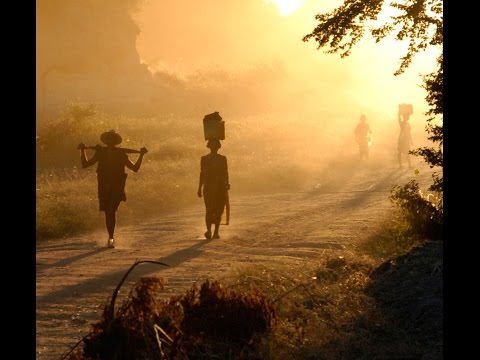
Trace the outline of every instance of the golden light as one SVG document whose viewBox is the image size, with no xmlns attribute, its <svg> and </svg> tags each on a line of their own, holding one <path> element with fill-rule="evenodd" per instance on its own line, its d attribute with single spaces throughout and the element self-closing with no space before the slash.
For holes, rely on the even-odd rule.
<svg viewBox="0 0 480 360">
<path fill-rule="evenodd" d="M 287 16 L 291 14 L 296 10 L 303 4 L 303 0 L 264 0 L 268 3 L 272 3 L 276 5 L 279 11 L 282 16 Z"/>
</svg>

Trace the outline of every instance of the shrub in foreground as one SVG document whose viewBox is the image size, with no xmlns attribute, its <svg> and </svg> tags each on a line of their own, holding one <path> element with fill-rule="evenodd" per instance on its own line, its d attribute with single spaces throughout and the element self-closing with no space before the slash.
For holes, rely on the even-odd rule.
<svg viewBox="0 0 480 360">
<path fill-rule="evenodd" d="M 125 301 L 113 315 L 112 304 L 106 305 L 101 320 L 93 325 L 91 333 L 83 339 L 83 348 L 70 355 L 70 360 L 108 359 L 207 359 L 250 358 L 249 354 L 255 354 L 255 348 L 261 341 L 260 335 L 269 331 L 276 316 L 272 302 L 259 292 L 238 293 L 226 290 L 220 282 L 206 280 L 199 288 L 195 283 L 184 295 L 173 297 L 166 301 L 158 302 L 154 299 L 163 288 L 163 279 L 152 277 L 142 277 Z"/>
</svg>

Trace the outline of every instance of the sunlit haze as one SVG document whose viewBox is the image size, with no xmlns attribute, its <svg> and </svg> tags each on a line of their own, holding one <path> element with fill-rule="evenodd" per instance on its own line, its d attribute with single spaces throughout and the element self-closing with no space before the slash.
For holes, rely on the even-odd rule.
<svg viewBox="0 0 480 360">
<path fill-rule="evenodd" d="M 354 47 L 351 56 L 345 58 L 319 50 L 315 42 L 303 42 L 302 38 L 316 27 L 315 15 L 335 9 L 342 1 L 284 0 L 208 0 L 202 1 L 180 0 L 108 0 L 84 4 L 74 1 L 46 0 L 37 2 L 37 104 L 41 120 L 49 110 L 62 110 L 73 100 L 93 103 L 101 110 L 142 114 L 148 116 L 167 114 L 174 116 L 188 116 L 201 120 L 206 113 L 219 111 L 226 120 L 228 137 L 236 126 L 247 126 L 245 116 L 258 118 L 262 125 L 275 126 L 278 131 L 293 132 L 302 129 L 309 138 L 318 139 L 318 145 L 335 142 L 337 148 L 344 148 L 343 143 L 350 143 L 353 151 L 352 132 L 361 114 L 365 114 L 374 132 L 376 147 L 383 143 L 394 151 L 397 132 L 396 118 L 399 103 L 413 104 L 412 128 L 419 146 L 426 138 L 425 129 L 428 108 L 420 75 L 433 71 L 438 53 L 433 49 L 418 54 L 404 74 L 394 77 L 408 44 L 386 39 L 377 44 L 368 35 Z"/>
<path fill-rule="evenodd" d="M 281 15 L 286 16 L 290 15 L 293 12 L 301 6 L 304 1 L 302 0 L 264 0 L 265 2 L 270 3 L 276 5 Z"/>
<path fill-rule="evenodd" d="M 424 75 L 436 74 L 441 49 L 432 46 L 416 55 L 405 72 L 395 77 L 410 42 L 394 40 L 396 33 L 376 43 L 371 34 L 396 12 L 382 8 L 377 21 L 364 24 L 365 36 L 354 45 L 348 57 L 328 53 L 314 41 L 302 41 L 320 25 L 315 16 L 332 12 L 347 0 L 36 0 L 36 186 L 36 359 L 159 358 L 203 358 L 353 359 L 361 353 L 368 358 L 441 358 L 442 344 L 443 241 L 437 241 L 443 220 L 443 178 L 436 178 L 436 171 L 443 171 L 443 158 L 422 148 L 436 148 L 426 129 L 444 118 L 430 118 Z M 348 0 L 348 4 L 381 4 L 375 0 Z M 422 0 L 403 0 L 414 8 Z M 408 295 L 391 301 L 392 294 Z M 432 156 L 433 168 L 423 155 Z M 429 95 L 439 88 L 436 80 Z"/>
<path fill-rule="evenodd" d="M 149 1 L 135 17 L 141 30 L 137 40 L 137 47 L 141 61 L 147 65 L 151 71 L 162 70 L 184 76 L 204 69 L 215 69 L 233 73 L 251 72 L 263 67 L 275 69 L 279 81 L 272 85 L 264 96 L 274 96 L 279 101 L 271 105 L 272 112 L 288 98 L 289 109 L 298 112 L 310 111 L 316 114 L 324 110 L 355 119 L 358 113 L 363 112 L 375 117 L 375 121 L 390 121 L 390 117 L 395 115 L 397 104 L 401 102 L 413 102 L 418 115 L 426 110 L 425 95 L 419 74 L 431 71 L 437 55 L 433 52 L 421 53 L 403 75 L 395 77 L 393 73 L 398 68 L 400 59 L 404 55 L 407 44 L 387 39 L 377 45 L 368 36 L 354 49 L 351 56 L 343 59 L 338 55 L 326 54 L 321 50 L 316 50 L 316 43 L 302 43 L 301 38 L 317 25 L 314 17 L 317 13 L 333 9 L 340 2 L 296 1 L 271 1 L 257 0 L 235 1 L 213 0 L 198 3 L 184 0 Z"/>
</svg>

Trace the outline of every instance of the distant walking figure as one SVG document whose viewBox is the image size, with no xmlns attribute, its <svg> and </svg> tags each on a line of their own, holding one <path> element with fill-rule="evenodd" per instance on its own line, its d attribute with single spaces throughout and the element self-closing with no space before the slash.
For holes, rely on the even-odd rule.
<svg viewBox="0 0 480 360">
<path fill-rule="evenodd" d="M 100 140 L 108 146 L 104 147 L 98 145 L 95 148 L 95 153 L 92 158 L 88 159 L 85 152 L 86 146 L 82 142 L 78 147 L 80 151 L 82 169 L 97 164 L 97 174 L 99 210 L 105 212 L 106 225 L 109 237 L 107 243 L 107 247 L 114 247 L 114 233 L 116 222 L 116 212 L 121 201 L 126 201 L 125 187 L 127 175 L 125 172 L 125 166 L 137 173 L 147 150 L 144 146 L 140 151 L 119 148 L 115 147 L 122 142 L 121 136 L 113 130 L 101 134 Z M 128 157 L 125 150 L 129 152 L 140 152 L 139 157 L 134 165 Z"/>
<path fill-rule="evenodd" d="M 399 110 L 398 117 L 398 121 L 400 128 L 400 132 L 398 140 L 398 157 L 399 167 L 403 167 L 402 162 L 402 157 L 406 158 L 409 168 L 411 168 L 410 155 L 409 156 L 410 147 L 413 143 L 411 133 L 411 128 L 408 122 L 410 115 L 409 113 L 401 113 Z M 403 115 L 403 120 L 401 119 Z"/>
<path fill-rule="evenodd" d="M 203 188 L 203 194 L 206 211 L 205 220 L 207 230 L 205 233 L 205 239 L 219 239 L 219 228 L 221 219 L 227 200 L 227 192 L 230 188 L 227 161 L 226 157 L 217 153 L 221 146 L 220 140 L 214 139 L 209 139 L 206 146 L 210 149 L 210 154 L 202 156 L 200 166 L 201 170 L 199 179 L 198 196 L 202 198 L 202 186 Z M 211 231 L 212 224 L 215 225 L 213 237 Z"/>
<path fill-rule="evenodd" d="M 369 143 L 372 133 L 372 132 L 369 126 L 366 122 L 366 118 L 364 114 L 360 116 L 360 121 L 357 125 L 354 132 L 356 139 L 357 144 L 358 142 L 359 148 L 359 153 L 360 159 L 368 159 L 369 155 Z"/>
</svg>

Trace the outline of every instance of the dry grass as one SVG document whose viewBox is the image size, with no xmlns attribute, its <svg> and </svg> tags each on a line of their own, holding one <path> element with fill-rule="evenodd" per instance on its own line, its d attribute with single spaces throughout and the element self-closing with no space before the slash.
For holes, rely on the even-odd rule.
<svg viewBox="0 0 480 360">
<path fill-rule="evenodd" d="M 417 235 L 413 234 L 409 225 L 403 217 L 400 209 L 396 208 L 384 218 L 377 228 L 373 229 L 367 237 L 360 244 L 358 248 L 359 253 L 369 256 L 373 258 L 383 260 L 397 256 L 403 253 L 414 246 L 423 242 L 423 239 Z"/>
<path fill-rule="evenodd" d="M 81 119 L 74 119 L 68 111 L 58 117 L 38 125 L 36 196 L 37 194 L 37 240 L 73 235 L 89 229 L 98 229 L 104 226 L 104 219 L 98 211 L 95 166 L 87 169 L 80 169 L 79 151 L 75 148 L 81 142 L 91 145 L 99 143 L 98 136 L 108 129 L 116 129 L 123 137 L 122 146 L 137 149 L 145 145 L 149 151 L 139 172 L 135 174 L 129 171 L 126 188 L 127 202 L 121 204 L 119 211 L 119 221 L 123 224 L 135 223 L 142 219 L 180 209 L 197 201 L 196 190 L 198 183 L 200 156 L 208 154 L 203 137 L 202 119 L 169 115 L 146 118 L 122 116 L 113 116 L 101 113 Z M 228 160 L 232 194 L 259 193 L 294 191 L 312 181 L 313 175 L 323 170 L 328 163 L 329 156 L 321 151 L 311 151 L 318 148 L 320 143 L 308 126 L 285 120 L 280 124 L 278 119 L 259 116 L 226 119 L 227 137 L 220 152 L 226 155 Z M 131 160 L 136 161 L 136 155 L 130 155 Z"/>
<path fill-rule="evenodd" d="M 391 238 L 392 228 L 379 228 L 374 236 L 365 240 L 363 246 L 371 249 L 372 243 L 377 243 L 376 248 L 370 255 L 354 252 L 341 256 L 327 255 L 315 262 L 303 263 L 297 266 L 270 268 L 259 266 L 238 269 L 227 282 L 238 291 L 247 291 L 256 288 L 273 300 L 279 320 L 259 351 L 261 359 L 277 360 L 282 359 L 425 359 L 442 359 L 442 281 L 443 267 L 441 245 L 415 242 L 416 247 L 411 247 L 411 239 L 400 240 L 402 229 L 396 229 L 398 238 Z"/>
<path fill-rule="evenodd" d="M 338 349 L 331 348 L 329 344 L 346 336 L 346 329 L 360 316 L 364 316 L 371 305 L 371 299 L 362 292 L 369 280 L 368 275 L 375 263 L 367 257 L 357 257 L 352 254 L 344 257 L 325 257 L 317 262 L 289 267 L 287 272 L 285 268 L 274 268 L 258 267 L 240 269 L 230 280 L 230 285 L 238 290 L 247 291 L 252 288 L 259 289 L 273 300 L 279 320 L 274 330 L 264 344 L 265 348 L 261 350 L 264 359 L 331 359 L 340 358 Z"/>
</svg>

